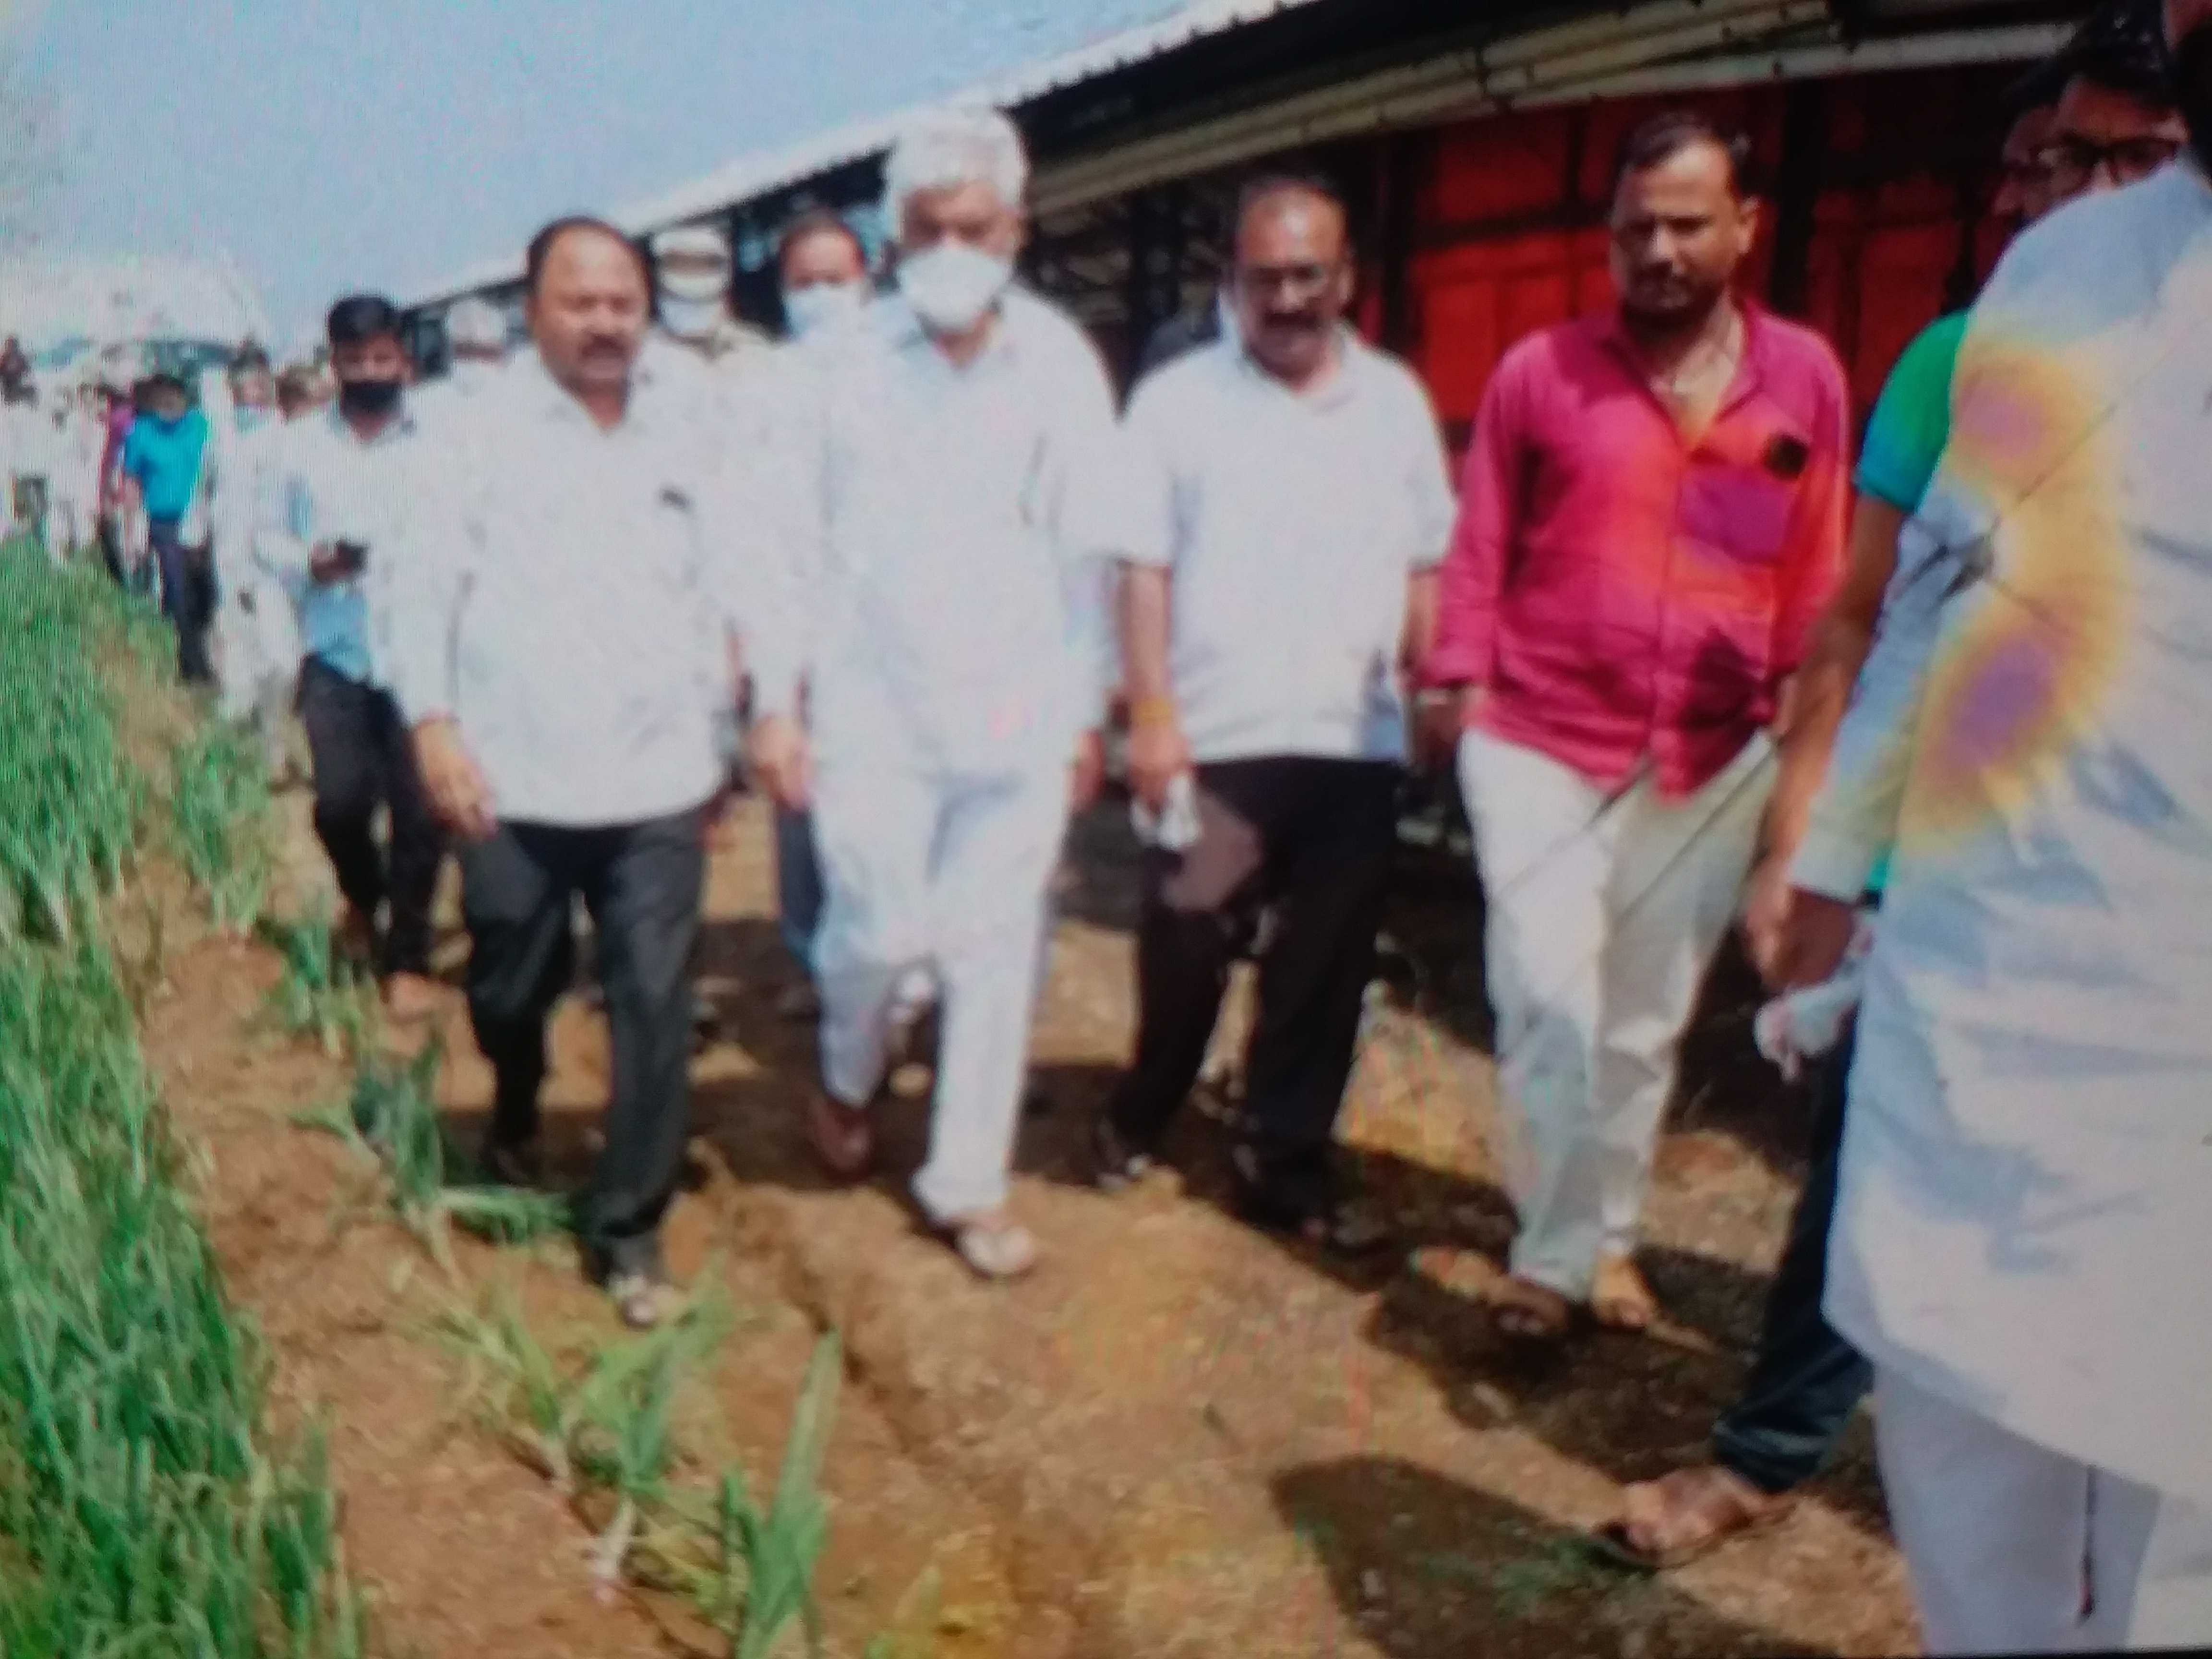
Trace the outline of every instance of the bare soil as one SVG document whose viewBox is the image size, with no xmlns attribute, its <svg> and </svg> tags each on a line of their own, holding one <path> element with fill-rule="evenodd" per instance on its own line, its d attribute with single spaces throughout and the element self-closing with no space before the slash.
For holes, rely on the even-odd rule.
<svg viewBox="0 0 2212 1659">
<path fill-rule="evenodd" d="M 929 1568 L 944 1582 L 934 1651 L 944 1659 L 1461 1659 L 1461 1656 L 1882 1654 L 1915 1644 L 1899 1565 L 1886 1534 L 1864 1425 L 1784 1524 L 1674 1573 L 1646 1577 L 1597 1564 L 1575 1540 L 1613 1512 L 1620 1484 L 1693 1459 L 1740 1376 L 1795 1188 L 1808 1106 L 1747 1053 L 1748 991 L 1727 964 L 1716 976 L 1654 1184 L 1647 1267 L 1670 1316 L 1649 1339 L 1591 1334 L 1538 1366 L 1498 1345 L 1476 1299 L 1510 1236 L 1480 984 L 1477 899 L 1455 860 L 1408 852 L 1398 888 L 1394 992 L 1371 1017 L 1343 1134 L 1370 1192 L 1396 1218 L 1408 1249 L 1353 1273 L 1250 1232 L 1225 1214 L 1222 1127 L 1202 1109 L 1185 1115 L 1165 1173 L 1115 1199 L 1083 1184 L 1080 1131 L 1127 1053 L 1132 1027 L 1132 849 L 1110 808 L 1079 825 L 1035 1068 L 1049 1107 L 1024 1123 L 1016 1203 L 1049 1253 L 1039 1273 L 1013 1288 L 983 1287 L 915 1226 L 902 1184 L 921 1158 L 927 1107 L 909 1097 L 891 1114 L 884 1177 L 854 1191 L 828 1188 L 805 1153 L 798 1109 L 811 1074 L 811 1033 L 771 1012 L 788 972 L 774 935 L 771 834 L 760 802 L 742 802 L 713 864 L 701 981 L 720 1018 L 698 1060 L 692 1177 L 670 1224 L 678 1273 L 719 1276 L 742 1319 L 686 1419 L 687 1452 L 705 1468 L 734 1455 L 760 1490 L 771 1484 L 806 1354 L 822 1328 L 843 1334 L 848 1376 L 826 1476 L 836 1524 L 819 1584 L 834 1654 L 857 1657 Z M 432 1324 L 440 1306 L 511 1283 L 543 1336 L 613 1331 L 567 1246 L 502 1250 L 463 1243 L 455 1286 L 384 1210 L 373 1171 L 292 1115 L 343 1096 L 346 1066 L 271 1030 L 261 1007 L 277 969 L 264 947 L 209 936 L 168 890 L 147 1043 L 186 1139 L 232 1294 L 265 1334 L 282 1419 L 327 1422 L 351 1566 L 374 1589 L 382 1646 L 396 1656 L 621 1656 L 714 1652 L 664 1597 L 593 1598 L 585 1565 L 590 1526 L 485 1424 Z M 548 1125 L 556 1178 L 581 1178 L 606 1081 L 604 1025 L 574 998 L 557 1018 Z M 479 1136 L 489 1088 L 453 993 L 441 1093 L 461 1146 Z M 283 905 L 296 906 L 325 879 L 299 796 L 288 796 Z"/>
</svg>

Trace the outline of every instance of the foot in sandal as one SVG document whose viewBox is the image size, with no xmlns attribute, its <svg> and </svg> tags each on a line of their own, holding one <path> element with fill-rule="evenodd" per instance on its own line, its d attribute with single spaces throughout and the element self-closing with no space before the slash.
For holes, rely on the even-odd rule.
<svg viewBox="0 0 2212 1659">
<path fill-rule="evenodd" d="M 1571 1326 L 1575 1306 L 1562 1294 L 1534 1281 L 1511 1275 L 1492 1286 L 1486 1296 L 1493 1321 L 1501 1334 L 1514 1340 L 1532 1343 L 1551 1343 L 1565 1339 Z"/>
<path fill-rule="evenodd" d="M 1631 1565 L 1654 1571 L 1679 1566 L 1704 1555 L 1728 1540 L 1764 1528 L 1780 1518 L 1790 1506 L 1787 1495 L 1770 1495 L 1723 1466 L 1710 1464 L 1674 1472 L 1656 1480 L 1633 1484 L 1626 1489 L 1621 1516 L 1598 1530 L 1595 1539 L 1606 1552 Z"/>
<path fill-rule="evenodd" d="M 937 1231 L 945 1237 L 969 1267 L 980 1278 L 990 1281 L 1007 1281 L 1027 1274 L 1036 1264 L 1040 1252 L 1033 1234 L 1001 1208 L 947 1218 L 937 1224 Z"/>
<path fill-rule="evenodd" d="M 850 1107 L 819 1088 L 811 1095 L 807 1114 L 808 1137 L 818 1158 L 830 1175 L 841 1181 L 857 1181 L 866 1174 L 872 1161 L 874 1149 L 872 1128 L 867 1107 Z"/>
<path fill-rule="evenodd" d="M 1595 1267 L 1590 1303 L 1593 1316 L 1600 1326 L 1613 1330 L 1633 1333 L 1648 1331 L 1661 1315 L 1658 1301 L 1632 1258 L 1624 1255 L 1601 1256 Z"/>
</svg>

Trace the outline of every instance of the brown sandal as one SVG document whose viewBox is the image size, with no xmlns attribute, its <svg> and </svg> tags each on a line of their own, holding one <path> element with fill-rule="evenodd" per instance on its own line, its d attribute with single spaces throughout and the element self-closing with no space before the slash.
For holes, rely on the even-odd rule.
<svg viewBox="0 0 2212 1659">
<path fill-rule="evenodd" d="M 1658 1301 L 1632 1258 L 1623 1255 L 1600 1257 L 1595 1270 L 1590 1304 L 1593 1316 L 1600 1327 L 1632 1334 L 1648 1332 L 1662 1314 Z"/>
<path fill-rule="evenodd" d="M 1622 1515 L 1590 1534 L 1594 1546 L 1613 1559 L 1648 1572 L 1671 1569 L 1701 1558 L 1730 1539 L 1747 1536 L 1771 1527 L 1785 1516 L 1792 1505 L 1788 1496 L 1765 1494 L 1732 1472 L 1716 1464 L 1675 1471 L 1656 1480 L 1633 1484 L 1625 1490 Z"/>
<path fill-rule="evenodd" d="M 842 1181 L 856 1181 L 866 1174 L 872 1159 L 874 1147 L 872 1127 L 867 1108 L 848 1106 L 819 1089 L 811 1095 L 807 1115 L 808 1135 L 816 1154 L 830 1174 Z"/>
<path fill-rule="evenodd" d="M 1490 1288 L 1486 1297 L 1498 1332 L 1512 1340 L 1531 1344 L 1552 1344 L 1564 1340 L 1571 1328 L 1575 1307 L 1566 1297 L 1545 1285 L 1516 1276 L 1506 1276 Z"/>
</svg>

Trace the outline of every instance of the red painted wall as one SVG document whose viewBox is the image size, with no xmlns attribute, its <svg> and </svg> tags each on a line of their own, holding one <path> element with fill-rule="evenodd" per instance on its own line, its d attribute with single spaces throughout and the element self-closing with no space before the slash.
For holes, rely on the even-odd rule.
<svg viewBox="0 0 2212 1659">
<path fill-rule="evenodd" d="M 1437 131 L 1419 158 L 1415 246 L 1408 272 L 1413 356 L 1457 444 L 1499 356 L 1526 332 L 1611 303 L 1602 216 L 1614 152 L 1627 128 L 1662 107 L 1688 104 L 1708 111 L 1751 134 L 1757 166 L 1771 182 L 1781 167 L 1785 88 L 1765 85 L 1664 100 L 1637 99 L 1492 118 Z M 1978 68 L 1855 76 L 1797 88 L 1826 134 L 1803 181 L 1784 186 L 1812 216 L 1799 273 L 1773 269 L 1779 199 L 1771 199 L 1746 287 L 1764 298 L 1797 287 L 1802 315 L 1837 344 L 1863 415 L 1904 344 L 1941 310 L 1963 250 L 1972 270 L 1985 272 L 1999 240 L 1981 216 L 2003 129 L 2002 96 L 2013 70 Z"/>
</svg>

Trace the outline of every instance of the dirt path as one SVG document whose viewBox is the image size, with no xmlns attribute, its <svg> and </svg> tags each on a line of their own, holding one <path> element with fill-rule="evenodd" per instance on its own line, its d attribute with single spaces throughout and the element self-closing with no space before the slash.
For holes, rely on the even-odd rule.
<svg viewBox="0 0 2212 1659">
<path fill-rule="evenodd" d="M 920 1103 L 894 1115 L 886 1179 L 859 1192 L 825 1191 L 796 1133 L 811 1034 L 777 1022 L 768 826 L 749 802 L 713 872 L 703 981 L 723 1020 L 700 1063 L 695 1181 L 671 1224 L 678 1271 L 720 1273 L 745 1319 L 716 1366 L 710 1430 L 762 1484 L 772 1476 L 797 1382 L 817 1328 L 842 1331 L 849 1377 L 826 1479 L 836 1522 L 820 1586 L 837 1652 L 856 1656 L 927 1566 L 944 1577 L 943 1659 L 1215 1659 L 1223 1656 L 1698 1655 L 1899 1651 L 1912 1636 L 1862 1431 L 1787 1524 L 1679 1573 L 1648 1579 L 1595 1566 L 1571 1547 L 1575 1530 L 1609 1515 L 1620 1483 L 1692 1456 L 1737 1379 L 1793 1188 L 1784 1157 L 1802 1109 L 1747 1066 L 1725 1019 L 1703 1038 L 1686 1132 L 1668 1139 L 1654 1198 L 1652 1274 L 1676 1320 L 1655 1340 L 1595 1338 L 1537 1372 L 1497 1352 L 1464 1291 L 1507 1236 L 1491 1143 L 1490 1074 L 1465 967 L 1469 898 L 1449 868 L 1410 872 L 1401 929 L 1436 1019 L 1381 1010 L 1366 1041 L 1347 1132 L 1369 1181 L 1422 1249 L 1413 1262 L 1349 1279 L 1253 1235 L 1223 1215 L 1218 1128 L 1194 1112 L 1172 1149 L 1177 1171 L 1110 1200 L 1078 1185 L 1079 1129 L 1126 1052 L 1131 1023 L 1127 854 L 1109 818 L 1086 826 L 1036 1056 L 1053 1108 L 1025 1126 L 1017 1203 L 1049 1251 L 1043 1271 L 1011 1291 L 983 1288 L 911 1226 L 898 1182 L 920 1159 Z M 340 1067 L 242 1025 L 274 972 L 262 952 L 206 939 L 176 948 L 149 1038 L 183 1123 L 210 1151 L 205 1200 L 234 1291 L 268 1330 L 284 1402 L 328 1411 L 354 1565 L 377 1586 L 395 1652 L 594 1656 L 686 1651 L 648 1598 L 601 1607 L 586 1593 L 584 1524 L 472 1419 L 425 1320 L 439 1291 L 421 1250 L 363 1203 L 362 1175 L 337 1145 L 289 1126 L 288 1113 L 340 1092 Z M 580 1005 L 559 1018 L 548 1121 L 556 1174 L 580 1175 L 605 1081 L 604 1030 Z M 608 1320 L 565 1251 L 465 1249 L 470 1279 L 516 1285 L 536 1326 L 603 1329 Z M 454 1005 L 444 1089 L 463 1146 L 477 1134 L 489 1087 Z M 289 849 L 303 883 L 318 878 L 298 823 Z"/>
</svg>

